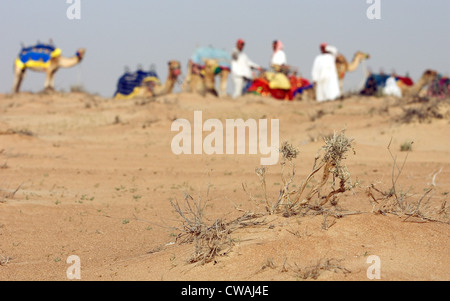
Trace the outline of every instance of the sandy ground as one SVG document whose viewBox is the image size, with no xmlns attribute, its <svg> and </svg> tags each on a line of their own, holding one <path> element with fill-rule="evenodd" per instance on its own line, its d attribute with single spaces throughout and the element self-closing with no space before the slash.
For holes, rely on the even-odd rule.
<svg viewBox="0 0 450 301">
<path fill-rule="evenodd" d="M 450 127 L 449 100 L 443 101 L 438 107 L 439 115 L 424 121 L 401 122 L 407 108 L 421 109 L 424 103 L 388 98 L 363 98 L 356 96 L 329 103 L 286 102 L 249 95 L 236 100 L 180 93 L 149 100 L 118 101 L 80 93 L 62 94 L 38 94 L 22 93 L 15 96 L 0 94 L 0 280 L 68 280 L 67 272 L 74 262 L 66 260 L 72 255 L 78 256 L 81 269 L 81 280 L 279 280 L 283 281 L 310 280 L 345 280 L 368 281 L 367 271 L 378 271 L 382 280 L 450 280 L 449 236 L 448 197 L 450 190 Z M 345 163 L 356 186 L 338 197 L 338 209 L 350 214 L 338 218 L 307 214 L 285 217 L 281 214 L 265 215 L 265 223 L 241 228 L 229 234 L 234 244 L 226 254 L 206 264 L 189 263 L 195 250 L 195 243 L 181 244 L 176 240 L 183 222 L 168 200 L 178 201 L 182 206 L 186 192 L 196 199 L 209 200 L 205 209 L 205 221 L 210 226 L 216 218 L 230 221 L 246 212 L 265 213 L 259 177 L 254 173 L 262 155 L 174 155 L 170 144 L 176 133 L 170 130 L 173 119 L 184 118 L 192 122 L 195 110 L 203 111 L 203 119 L 278 119 L 280 123 L 280 142 L 288 141 L 299 149 L 299 156 L 294 160 L 296 171 L 294 182 L 298 186 L 311 171 L 316 153 L 324 144 L 323 138 L 345 128 L 347 137 L 354 139 L 354 153 L 349 153 Z M 394 158 L 399 166 L 406 162 L 395 185 L 396 191 L 415 208 L 420 200 L 420 215 L 410 216 L 401 211 L 376 214 L 367 190 L 372 183 L 381 191 L 388 191 L 399 169 L 393 168 Z M 281 187 L 281 168 L 279 164 L 268 167 L 266 179 L 268 199 L 276 201 Z M 411 152 L 401 151 L 401 145 L 414 140 Z M 256 200 L 251 200 L 242 187 L 243 182 Z M 434 189 L 422 198 L 429 187 Z M 372 254 L 379 261 L 370 261 Z"/>
</svg>

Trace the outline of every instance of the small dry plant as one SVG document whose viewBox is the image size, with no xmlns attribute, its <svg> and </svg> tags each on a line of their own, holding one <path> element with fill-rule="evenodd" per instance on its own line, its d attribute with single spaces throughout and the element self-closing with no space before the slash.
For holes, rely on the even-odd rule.
<svg viewBox="0 0 450 301">
<path fill-rule="evenodd" d="M 177 237 L 177 241 L 182 244 L 189 243 L 194 243 L 194 251 L 188 262 L 193 263 L 205 264 L 214 261 L 219 256 L 224 256 L 230 252 L 235 243 L 231 236 L 232 232 L 240 228 L 260 225 L 264 224 L 264 220 L 257 220 L 262 216 L 247 212 L 241 216 L 229 222 L 221 218 L 214 220 L 209 226 L 206 222 L 205 211 L 209 198 L 209 190 L 210 186 L 208 186 L 206 199 L 203 201 L 200 196 L 196 201 L 190 194 L 185 194 L 183 209 L 178 202 L 170 200 L 171 205 L 182 219 L 182 227 L 175 228 L 180 232 Z"/>
<path fill-rule="evenodd" d="M 13 190 L 5 189 L 4 189 L 0 187 L 0 203 L 4 203 L 9 199 L 13 199 L 15 195 L 21 187 L 22 185 L 21 183 L 18 187 Z"/>
<path fill-rule="evenodd" d="M 4 266 L 10 262 L 11 261 L 11 257 L 7 256 L 8 257 L 0 256 L 0 266 Z"/>
<path fill-rule="evenodd" d="M 280 149 L 282 157 L 280 164 L 281 166 L 281 178 L 282 182 L 280 191 L 276 201 L 270 201 L 267 196 L 266 187 L 266 167 L 261 167 L 256 169 L 256 173 L 259 177 L 264 194 L 265 209 L 270 214 L 280 213 L 284 216 L 290 216 L 305 213 L 312 210 L 317 214 L 329 214 L 330 212 L 324 208 L 324 204 L 330 204 L 335 207 L 338 202 L 338 196 L 346 191 L 351 190 L 354 186 L 351 181 L 349 172 L 343 162 L 349 150 L 353 150 L 353 140 L 346 137 L 344 129 L 339 134 L 335 132 L 333 136 L 324 138 L 325 144 L 316 154 L 312 170 L 303 182 L 297 188 L 294 184 L 294 179 L 296 172 L 295 164 L 293 161 L 299 154 L 299 150 L 287 142 L 283 143 Z M 251 199 L 255 199 L 248 192 L 246 185 L 242 186 Z M 321 173 L 320 179 L 317 182 L 314 177 Z"/>
<path fill-rule="evenodd" d="M 316 280 L 324 272 L 328 271 L 336 273 L 341 272 L 346 275 L 352 272 L 346 268 L 345 268 L 340 265 L 340 260 L 334 259 L 320 259 L 316 264 L 309 266 L 304 267 L 300 267 L 296 264 L 291 268 L 299 278 L 304 280 L 311 279 Z"/>
<path fill-rule="evenodd" d="M 387 190 L 379 189 L 373 183 L 367 188 L 366 192 L 373 207 L 372 211 L 377 214 L 384 214 L 389 213 L 404 217 L 404 222 L 405 221 L 412 217 L 418 218 L 422 221 L 433 221 L 449 223 L 446 219 L 448 219 L 448 207 L 445 198 L 437 208 L 433 208 L 431 203 L 436 187 L 436 177 L 442 170 L 442 168 L 432 176 L 432 182 L 430 187 L 426 188 L 424 193 L 418 197 L 416 201 L 408 199 L 410 196 L 408 192 L 400 191 L 397 187 L 397 183 L 403 170 L 411 148 L 410 147 L 400 167 L 397 163 L 397 159 L 391 152 L 390 147 L 392 139 L 387 147 L 393 161 L 391 181 L 391 187 Z"/>
<path fill-rule="evenodd" d="M 412 106 L 404 108 L 402 106 L 403 112 L 402 116 L 397 117 L 396 121 L 400 123 L 411 123 L 415 122 L 424 123 L 429 123 L 436 119 L 445 119 L 445 107 L 444 109 L 445 102 L 438 99 L 431 100 L 427 98 L 423 101 L 417 100 L 413 100 L 414 103 L 419 103 L 419 105 L 416 104 Z"/>
</svg>

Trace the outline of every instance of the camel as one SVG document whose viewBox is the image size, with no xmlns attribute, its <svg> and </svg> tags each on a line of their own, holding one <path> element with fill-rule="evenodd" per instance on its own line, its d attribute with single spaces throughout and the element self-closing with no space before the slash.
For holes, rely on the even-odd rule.
<svg viewBox="0 0 450 301">
<path fill-rule="evenodd" d="M 191 57 L 188 63 L 188 68 L 187 75 L 183 84 L 183 90 L 187 92 L 197 92 L 203 94 L 207 92 L 210 92 L 217 96 L 222 97 L 226 96 L 227 85 L 229 76 L 231 69 L 230 65 L 231 57 L 225 50 L 209 47 L 203 47 L 201 48 L 197 48 Z M 207 60 L 210 65 L 208 68 L 214 68 L 213 73 L 214 77 L 213 80 L 214 84 L 211 87 L 211 78 L 200 80 L 197 75 L 203 76 L 205 72 L 204 68 Z M 218 91 L 214 88 L 215 84 L 215 79 L 216 75 L 220 77 L 219 87 Z M 209 86 L 202 87 L 200 82 L 207 83 Z M 214 62 L 216 62 L 214 67 Z"/>
<path fill-rule="evenodd" d="M 172 94 L 174 86 L 178 79 L 178 77 L 181 73 L 181 66 L 180 62 L 175 60 L 172 60 L 168 62 L 169 71 L 168 69 L 168 76 L 164 84 L 162 86 L 160 83 L 155 85 L 152 92 L 154 97 L 155 96 L 159 96 L 168 94 Z"/>
<path fill-rule="evenodd" d="M 139 71 L 133 74 L 128 73 L 119 79 L 118 90 L 115 94 L 114 98 L 119 99 L 130 99 L 136 97 L 151 97 L 171 94 L 181 72 L 181 66 L 180 61 L 172 60 L 168 62 L 168 76 L 164 84 L 161 84 L 155 72 L 147 72 Z M 125 90 L 129 89 L 127 94 Z M 125 85 L 125 89 L 121 88 Z"/>
<path fill-rule="evenodd" d="M 46 72 L 46 78 L 44 86 L 44 91 L 50 91 L 54 90 L 54 81 L 55 73 L 61 68 L 70 68 L 80 63 L 84 56 L 86 51 L 84 48 L 78 49 L 75 56 L 71 57 L 65 57 L 61 55 L 61 50 L 52 46 L 52 45 L 39 44 L 33 47 L 23 48 L 16 60 L 14 66 L 15 76 L 14 74 L 13 93 L 18 93 L 26 71 L 28 69 L 39 72 Z"/>
<path fill-rule="evenodd" d="M 407 85 L 400 81 L 397 81 L 397 85 L 398 85 L 401 91 L 401 94 L 403 97 L 408 96 L 414 96 L 419 94 L 424 87 L 428 85 L 436 78 L 438 74 L 436 71 L 427 69 L 429 70 L 424 71 L 424 72 L 421 77 L 414 85 L 410 86 Z"/>
<path fill-rule="evenodd" d="M 338 54 L 336 58 L 336 68 L 338 73 L 340 90 L 342 95 L 344 78 L 346 73 L 355 71 L 363 60 L 371 58 L 370 57 L 370 55 L 362 52 L 361 51 L 357 51 L 354 56 L 350 64 L 342 54 Z"/>
<path fill-rule="evenodd" d="M 375 95 L 380 92 L 384 95 L 393 95 L 398 97 L 413 96 L 419 95 L 422 91 L 425 86 L 429 86 L 438 76 L 437 72 L 433 70 L 427 70 L 423 72 L 421 77 L 415 84 L 407 77 L 399 77 L 394 74 L 390 76 L 382 73 L 380 74 L 371 74 L 368 78 L 364 87 L 360 94 L 365 95 Z M 389 78 L 394 78 L 394 82 L 388 83 Z"/>
<path fill-rule="evenodd" d="M 205 65 L 201 68 L 191 60 L 189 61 L 188 66 L 188 73 L 185 80 L 183 84 L 183 90 L 186 92 L 191 92 L 200 94 L 204 96 L 208 93 L 218 96 L 220 95 L 215 88 L 215 79 L 216 71 L 219 66 L 218 60 L 214 59 L 203 59 Z M 221 89 L 223 88 L 222 81 L 221 83 Z M 226 91 L 226 84 L 225 89 Z"/>
</svg>

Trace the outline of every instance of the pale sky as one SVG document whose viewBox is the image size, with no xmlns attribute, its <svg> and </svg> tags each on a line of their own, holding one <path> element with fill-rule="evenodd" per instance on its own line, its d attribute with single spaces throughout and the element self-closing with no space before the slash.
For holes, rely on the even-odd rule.
<svg viewBox="0 0 450 301">
<path fill-rule="evenodd" d="M 167 61 L 175 59 L 182 63 L 182 71 L 185 75 L 188 60 L 197 46 L 211 46 L 224 49 L 231 53 L 238 38 L 246 40 L 245 51 L 250 59 L 264 67 L 268 67 L 272 51 L 271 44 L 274 39 L 279 39 L 284 43 L 288 64 L 299 69 L 301 74 L 310 80 L 313 60 L 319 52 L 319 43 L 326 42 L 335 46 L 350 61 L 357 50 L 370 53 L 371 57 L 364 66 L 376 72 L 383 70 L 388 73 L 394 71 L 401 76 L 408 73 L 415 82 L 426 69 L 433 69 L 444 75 L 450 75 L 450 0 L 380 0 L 380 19 L 369 20 L 366 12 L 371 4 L 366 0 L 228 0 L 224 1 L 212 0 L 80 0 L 80 20 L 70 20 L 66 13 L 70 5 L 64 0 L 0 0 L 0 93 L 10 93 L 13 80 L 13 63 L 22 43 L 28 46 L 40 41 L 47 42 L 51 37 L 64 56 L 73 56 L 78 48 L 87 48 L 86 57 L 81 64 L 71 69 L 60 69 L 56 75 L 55 89 L 68 91 L 72 85 L 82 84 L 87 91 L 109 97 L 115 92 L 117 81 L 127 66 L 134 71 L 140 63 L 147 70 L 152 64 L 163 82 L 167 77 Z M 22 85 L 21 91 L 39 92 L 43 87 L 45 74 L 28 71 Z M 364 79 L 362 66 L 353 73 L 349 74 L 344 85 L 345 90 L 357 90 Z M 230 79 L 229 90 L 233 87 Z"/>
</svg>

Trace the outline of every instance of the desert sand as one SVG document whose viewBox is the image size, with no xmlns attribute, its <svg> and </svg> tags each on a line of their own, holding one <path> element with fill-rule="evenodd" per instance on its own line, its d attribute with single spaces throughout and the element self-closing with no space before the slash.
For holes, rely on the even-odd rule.
<svg viewBox="0 0 450 301">
<path fill-rule="evenodd" d="M 368 270 L 375 261 L 367 261 L 372 255 L 379 259 L 379 280 L 450 281 L 448 197 L 450 189 L 450 105 L 448 98 L 430 107 L 431 100 L 350 96 L 341 101 L 322 103 L 307 101 L 282 101 L 250 95 L 235 99 L 180 93 L 148 99 L 118 101 L 84 93 L 23 93 L 16 95 L 0 94 L 0 280 L 68 281 L 67 271 L 73 263 L 66 260 L 72 255 L 79 257 L 82 281 L 124 280 L 175 281 L 195 280 L 292 281 L 332 281 L 336 280 L 377 281 L 368 277 Z M 345 135 L 354 141 L 354 149 L 344 161 L 354 184 L 353 189 L 339 194 L 336 205 L 326 204 L 326 208 L 339 208 L 343 214 L 340 218 L 316 214 L 286 216 L 266 213 L 260 182 L 255 170 L 260 164 L 261 154 L 227 155 L 175 155 L 171 149 L 171 142 L 176 133 L 171 131 L 172 122 L 179 117 L 192 121 L 196 110 L 203 111 L 203 119 L 279 119 L 280 142 L 287 141 L 300 150 L 295 162 L 295 182 L 298 187 L 312 169 L 315 156 L 324 143 L 324 138 L 345 129 Z M 195 242 L 180 244 L 183 221 L 169 201 L 183 205 L 185 193 L 207 202 L 204 222 L 210 226 L 217 218 L 228 222 L 246 213 L 260 214 L 262 223 L 240 228 L 230 234 L 233 244 L 221 255 L 206 263 L 190 261 L 195 250 Z M 395 176 L 401 171 L 394 188 L 416 211 L 385 210 L 381 213 L 367 191 L 372 184 L 380 191 L 390 191 Z M 280 162 L 268 167 L 266 178 L 267 197 L 272 201 L 277 199 L 282 183 Z M 411 151 L 401 150 L 402 145 L 413 140 Z M 381 194 L 372 189 L 374 197 Z"/>
</svg>

